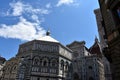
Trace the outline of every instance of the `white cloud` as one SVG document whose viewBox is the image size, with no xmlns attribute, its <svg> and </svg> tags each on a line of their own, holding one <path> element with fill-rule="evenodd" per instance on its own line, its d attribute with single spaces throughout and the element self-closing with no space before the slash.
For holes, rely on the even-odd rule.
<svg viewBox="0 0 120 80">
<path fill-rule="evenodd" d="M 5 24 L 0 24 L 0 36 L 6 38 L 14 38 L 22 40 L 29 40 L 38 39 L 38 38 L 43 36 L 45 33 L 45 31 L 40 25 L 42 21 L 43 20 L 38 19 L 40 18 L 44 20 L 44 19 L 43 15 L 42 17 L 38 16 L 41 15 L 49 14 L 51 12 L 47 9 L 51 8 L 51 4 L 49 3 L 45 5 L 45 8 L 36 8 L 29 4 L 26 4 L 20 1 L 16 1 L 18 2 L 14 2 L 10 3 L 10 7 L 7 11 L 6 16 L 10 16 L 14 17 L 13 16 L 19 19 L 19 21 L 17 23 L 9 25 Z M 59 0 L 58 4 L 56 6 L 58 7 L 64 4 L 65 5 L 69 5 L 74 3 L 74 0 Z M 27 19 L 26 16 L 23 15 L 27 15 Z M 27 20 L 30 19 L 32 20 Z"/>
<path fill-rule="evenodd" d="M 58 7 L 62 5 L 69 5 L 75 2 L 73 1 L 75 0 L 59 0 L 56 6 Z"/>
<path fill-rule="evenodd" d="M 40 23 L 39 19 L 37 15 L 33 15 L 31 16 L 32 20 L 37 21 L 35 22 Z"/>
<path fill-rule="evenodd" d="M 10 3 L 10 5 L 13 10 L 13 11 L 12 15 L 17 16 L 22 15 L 23 10 L 24 8 L 23 9 L 24 5 L 20 2 L 19 1 L 16 3 Z M 9 13 L 9 12 L 8 11 L 8 13 Z"/>
<path fill-rule="evenodd" d="M 47 3 L 46 6 L 46 8 L 51 8 L 51 3 Z"/>
<path fill-rule="evenodd" d="M 38 38 L 43 36 L 45 34 L 45 30 L 43 30 L 43 28 L 38 25 L 40 24 L 36 23 L 33 23 L 26 20 L 25 18 L 21 17 L 20 16 L 20 20 L 17 24 L 11 25 L 2 24 L 0 30 L 0 36 L 6 38 L 14 38 L 22 40 L 29 40 L 38 39 Z"/>
<path fill-rule="evenodd" d="M 23 14 L 28 14 L 26 13 L 33 14 L 49 14 L 49 10 L 42 8 L 35 8 L 29 4 L 26 4 L 20 1 L 16 2 L 13 2 L 9 4 L 11 8 L 7 11 L 6 15 L 8 16 L 12 15 L 13 16 L 21 16 Z M 49 5 L 48 6 L 49 8 Z"/>
<path fill-rule="evenodd" d="M 45 6 L 47 8 L 45 9 L 38 7 L 40 8 L 35 8 L 31 5 L 30 4 L 26 4 L 20 1 L 16 1 L 18 2 L 14 2 L 10 3 L 10 8 L 7 10 L 6 17 L 9 16 L 15 17 L 19 19 L 19 21 L 17 23 L 9 25 L 5 24 L 0 24 L 0 36 L 6 38 L 14 38 L 22 40 L 30 40 L 37 39 L 41 37 L 45 34 L 45 30 L 39 25 L 41 25 L 41 21 L 42 23 L 44 19 L 43 15 L 41 18 L 40 15 L 42 15 L 49 14 L 49 10 L 48 9 L 50 6 L 50 4 L 49 4 Z"/>
</svg>

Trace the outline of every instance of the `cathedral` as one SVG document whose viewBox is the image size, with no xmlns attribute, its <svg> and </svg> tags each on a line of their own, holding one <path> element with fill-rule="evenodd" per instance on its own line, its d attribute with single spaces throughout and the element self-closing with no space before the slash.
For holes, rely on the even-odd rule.
<svg viewBox="0 0 120 80">
<path fill-rule="evenodd" d="M 97 38 L 96 38 L 94 43 L 93 46 L 92 46 L 88 49 L 85 45 L 85 41 L 82 41 L 78 42 L 80 41 L 75 41 L 68 45 L 67 45 L 70 49 L 74 51 L 73 60 L 73 80 L 105 80 L 104 71 L 104 67 L 103 62 L 101 57 L 102 55 L 100 49 L 99 43 Z"/>
<path fill-rule="evenodd" d="M 19 48 L 18 52 L 16 56 L 17 57 L 12 58 L 6 62 L 6 64 L 3 69 L 3 73 L 2 78 L 1 80 L 71 80 L 71 70 L 73 70 L 69 68 L 71 68 L 72 57 L 73 51 L 66 47 L 61 44 L 60 43 L 60 42 L 54 39 L 50 36 L 50 32 L 47 32 L 45 36 L 37 40 L 30 41 L 20 45 Z"/>
<path fill-rule="evenodd" d="M 108 80 L 106 79 L 105 78 L 104 65 L 103 63 L 102 54 L 99 42 L 97 38 L 95 38 L 95 41 L 93 45 L 88 49 L 85 45 L 85 41 L 74 41 L 66 46 L 62 45 L 61 43 L 50 36 L 50 32 L 48 31 L 47 31 L 45 36 L 40 38 L 40 39 L 33 40 L 22 44 L 19 47 L 18 52 L 15 57 L 13 57 L 5 62 L 5 64 L 2 70 L 1 80 Z"/>
<path fill-rule="evenodd" d="M 101 20 L 96 19 L 98 20 L 97 22 L 99 26 L 102 26 L 104 32 L 104 36 L 103 34 L 100 35 L 105 37 L 103 39 L 106 41 L 107 45 L 108 46 L 104 46 L 103 51 L 103 53 L 110 63 L 110 67 L 112 72 L 112 79 L 115 80 L 120 80 L 120 0 L 98 0 L 100 6 Z M 100 29 L 100 28 L 101 27 L 97 28 Z M 101 30 L 98 31 L 101 32 Z M 97 17 L 99 17 L 98 15 Z"/>
</svg>

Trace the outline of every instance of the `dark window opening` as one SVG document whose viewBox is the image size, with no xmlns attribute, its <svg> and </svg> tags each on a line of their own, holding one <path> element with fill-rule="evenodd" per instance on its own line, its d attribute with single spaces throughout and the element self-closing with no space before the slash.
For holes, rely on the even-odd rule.
<svg viewBox="0 0 120 80">
<path fill-rule="evenodd" d="M 37 59 L 34 60 L 34 65 L 39 65 L 39 60 Z"/>
<path fill-rule="evenodd" d="M 73 80 L 79 80 L 79 75 L 76 73 L 74 73 L 73 76 Z"/>
<path fill-rule="evenodd" d="M 120 28 L 118 30 L 120 35 Z"/>
<path fill-rule="evenodd" d="M 118 16 L 120 19 L 120 6 L 118 8 L 117 6 L 117 10 L 116 8 Z"/>
<path fill-rule="evenodd" d="M 92 69 L 92 66 L 87 67 L 90 69 Z"/>
<path fill-rule="evenodd" d="M 113 15 L 116 25 L 119 25 L 120 23 L 120 1 L 112 10 Z"/>
<path fill-rule="evenodd" d="M 107 36 L 105 35 L 102 36 L 104 37 L 102 38 L 107 39 Z"/>
<path fill-rule="evenodd" d="M 40 78 L 37 78 L 37 80 L 40 80 Z"/>
<path fill-rule="evenodd" d="M 61 60 L 61 70 L 64 70 L 64 62 L 65 61 Z"/>
<path fill-rule="evenodd" d="M 105 25 L 105 24 L 103 20 L 101 22 L 103 28 Z"/>
<path fill-rule="evenodd" d="M 65 70 L 68 71 L 69 64 L 66 60 L 65 66 Z"/>
<path fill-rule="evenodd" d="M 43 66 L 47 66 L 47 61 L 44 61 L 43 64 Z"/>
<path fill-rule="evenodd" d="M 89 80 L 94 80 L 94 78 L 92 77 L 90 77 Z"/>
</svg>

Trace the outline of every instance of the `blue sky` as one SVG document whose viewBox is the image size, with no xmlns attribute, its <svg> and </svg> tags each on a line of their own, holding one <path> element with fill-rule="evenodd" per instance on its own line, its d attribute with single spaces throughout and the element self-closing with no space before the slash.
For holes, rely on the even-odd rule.
<svg viewBox="0 0 120 80">
<path fill-rule="evenodd" d="M 24 42 L 39 38 L 45 35 L 46 30 L 48 30 L 48 28 L 51 32 L 51 36 L 62 43 L 64 45 L 70 44 L 72 42 L 76 40 L 77 41 L 82 41 L 82 40 L 86 41 L 86 46 L 89 48 L 94 42 L 95 36 L 98 36 L 96 21 L 95 16 L 93 11 L 99 7 L 98 2 L 98 0 L 34 0 L 36 1 L 30 0 L 0 0 L 0 55 L 8 59 L 15 56 L 16 55 L 20 44 L 24 43 Z"/>
</svg>

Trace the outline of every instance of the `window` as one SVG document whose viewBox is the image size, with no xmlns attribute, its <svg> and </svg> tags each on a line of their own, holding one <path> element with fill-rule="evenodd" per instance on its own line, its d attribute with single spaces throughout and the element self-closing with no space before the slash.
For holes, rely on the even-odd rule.
<svg viewBox="0 0 120 80">
<path fill-rule="evenodd" d="M 46 58 L 44 58 L 42 62 L 43 67 L 44 66 L 48 66 L 48 59 Z"/>
<path fill-rule="evenodd" d="M 47 66 L 47 61 L 46 60 L 43 62 L 43 66 Z"/>
<path fill-rule="evenodd" d="M 94 78 L 92 77 L 90 77 L 89 80 L 94 80 Z"/>
<path fill-rule="evenodd" d="M 120 1 L 112 10 L 113 15 L 116 25 L 120 24 Z"/>
<path fill-rule="evenodd" d="M 17 65 L 15 65 L 14 67 L 13 65 L 12 72 L 12 73 L 16 72 L 17 68 Z"/>
<path fill-rule="evenodd" d="M 68 70 L 69 64 L 66 60 L 65 69 Z"/>
<path fill-rule="evenodd" d="M 119 7 L 115 10 L 117 10 L 118 17 L 120 18 L 120 7 Z"/>
<path fill-rule="evenodd" d="M 13 70 L 16 70 L 17 68 L 17 66 L 14 66 Z"/>
<path fill-rule="evenodd" d="M 92 66 L 87 67 L 90 69 L 92 69 Z"/>
<path fill-rule="evenodd" d="M 37 79 L 38 80 L 40 80 L 39 76 Z"/>
<path fill-rule="evenodd" d="M 39 57 L 35 57 L 33 61 L 33 65 L 39 65 L 40 63 Z"/>
<path fill-rule="evenodd" d="M 7 72 L 9 72 L 11 69 L 10 65 L 9 65 L 6 71 Z"/>
<path fill-rule="evenodd" d="M 64 61 L 62 59 L 60 65 L 61 63 L 61 70 L 64 70 Z"/>
</svg>

